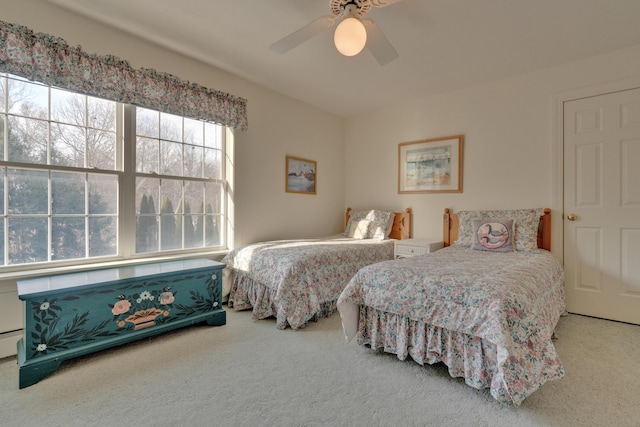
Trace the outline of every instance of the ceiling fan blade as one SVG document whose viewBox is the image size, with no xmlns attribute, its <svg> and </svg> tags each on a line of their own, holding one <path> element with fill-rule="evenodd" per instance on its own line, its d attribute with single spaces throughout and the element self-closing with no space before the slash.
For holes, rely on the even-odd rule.
<svg viewBox="0 0 640 427">
<path fill-rule="evenodd" d="M 380 8 L 388 6 L 403 0 L 370 0 L 372 6 L 375 7 Z"/>
<path fill-rule="evenodd" d="M 384 65 L 396 59 L 399 55 L 398 53 L 372 19 L 363 19 L 362 22 L 365 26 L 367 34 L 367 41 L 366 46 L 371 52 L 380 64 L 380 65 Z"/>
<path fill-rule="evenodd" d="M 323 16 L 313 21 L 305 26 L 277 41 L 270 45 L 270 48 L 276 52 L 281 53 L 285 53 L 317 35 L 334 24 L 336 17 L 332 16 Z"/>
</svg>

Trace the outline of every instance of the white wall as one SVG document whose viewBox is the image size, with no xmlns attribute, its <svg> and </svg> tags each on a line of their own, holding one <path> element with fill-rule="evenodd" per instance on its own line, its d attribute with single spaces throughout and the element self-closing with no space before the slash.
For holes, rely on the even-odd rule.
<svg viewBox="0 0 640 427">
<path fill-rule="evenodd" d="M 455 211 L 466 209 L 510 209 L 534 207 L 550 207 L 554 213 L 552 251 L 562 251 L 562 218 L 560 159 L 557 151 L 562 141 L 557 138 L 557 100 L 567 92 L 594 85 L 593 91 L 598 92 L 604 83 L 640 75 L 640 45 L 632 48 L 547 69 L 519 77 L 392 106 L 379 111 L 349 120 L 346 132 L 345 198 L 355 208 L 377 206 L 398 210 L 408 207 L 413 208 L 414 237 L 439 237 L 442 233 L 442 212 L 447 206 Z M 463 192 L 451 194 L 398 194 L 398 143 L 446 136 L 465 134 Z"/>
<path fill-rule="evenodd" d="M 130 62 L 134 68 L 152 68 L 218 90 L 248 99 L 249 132 L 235 132 L 235 244 L 239 245 L 256 241 L 279 238 L 327 235 L 338 232 L 344 224 L 344 120 L 261 87 L 233 75 L 107 27 L 57 7 L 43 0 L 21 0 L 17 1 L 3 1 L 0 5 L 0 20 L 27 26 L 32 30 L 61 37 L 71 45 L 81 45 L 84 51 L 100 55 L 111 54 Z M 15 338 L 5 332 L 21 327 L 21 304 L 18 300 L 15 281 L 0 279 L 0 358 L 15 353 Z M 285 155 L 292 155 L 317 161 L 318 180 L 317 195 L 285 193 Z"/>
</svg>

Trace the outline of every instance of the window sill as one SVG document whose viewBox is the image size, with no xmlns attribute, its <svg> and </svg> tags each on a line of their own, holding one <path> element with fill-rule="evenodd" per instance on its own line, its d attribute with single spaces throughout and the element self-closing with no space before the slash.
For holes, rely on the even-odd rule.
<svg viewBox="0 0 640 427">
<path fill-rule="evenodd" d="M 25 270 L 17 270 L 0 273 L 0 282 L 5 281 L 10 281 L 49 275 L 72 273 L 98 269 L 131 265 L 145 264 L 155 262 L 159 262 L 199 258 L 205 258 L 217 261 L 221 260 L 229 251 L 208 251 L 206 252 L 198 252 L 185 254 L 161 255 L 150 257 L 130 259 L 122 259 L 99 262 L 50 267 L 33 268 Z"/>
</svg>

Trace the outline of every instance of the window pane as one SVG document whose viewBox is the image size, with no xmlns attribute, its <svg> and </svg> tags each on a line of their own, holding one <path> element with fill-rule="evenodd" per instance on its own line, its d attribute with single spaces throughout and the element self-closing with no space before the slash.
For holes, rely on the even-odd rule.
<svg viewBox="0 0 640 427">
<path fill-rule="evenodd" d="M 164 113 L 160 113 L 160 138 L 166 140 L 177 142 L 183 142 L 182 133 L 182 117 L 170 114 Z"/>
<path fill-rule="evenodd" d="M 137 218 L 136 219 L 136 253 L 154 252 L 159 250 L 159 243 L 158 239 L 159 225 L 157 214 L 159 213 L 159 208 L 160 180 L 148 178 L 137 178 L 136 205 Z"/>
<path fill-rule="evenodd" d="M 51 164 L 72 167 L 85 167 L 85 150 L 86 142 L 85 129 L 77 126 L 66 125 L 55 123 L 51 123 Z"/>
<path fill-rule="evenodd" d="M 183 176 L 188 177 L 195 177 L 199 178 L 203 177 L 202 161 L 203 155 L 203 147 L 199 146 L 189 145 L 185 145 L 184 148 L 185 149 L 184 160 Z"/>
<path fill-rule="evenodd" d="M 68 91 L 52 88 L 51 91 L 51 120 L 80 126 L 84 126 L 86 123 L 85 115 L 86 117 L 86 96 L 80 94 L 76 94 Z"/>
<path fill-rule="evenodd" d="M 211 179 L 222 179 L 222 173 L 221 154 L 220 150 L 215 149 L 205 148 L 204 173 L 204 177 Z"/>
<path fill-rule="evenodd" d="M 202 146 L 204 139 L 204 122 L 198 120 L 186 118 L 184 120 L 184 142 L 187 143 Z"/>
<path fill-rule="evenodd" d="M 159 138 L 159 121 L 160 113 L 157 111 L 136 107 L 136 134 L 153 138 Z"/>
<path fill-rule="evenodd" d="M 207 206 L 211 206 L 211 210 L 206 213 L 214 213 L 218 214 L 221 213 L 222 203 L 222 195 L 223 189 L 222 184 L 216 183 L 206 183 L 205 188 L 205 202 Z"/>
<path fill-rule="evenodd" d="M 197 228 L 197 224 L 198 216 L 190 213 L 184 215 L 184 248 L 191 248 L 202 247 L 203 238 L 202 234 L 196 234 Z"/>
<path fill-rule="evenodd" d="M 209 123 L 205 123 L 205 146 L 212 148 L 216 148 L 221 149 L 222 147 L 221 143 L 222 139 L 222 130 L 225 129 L 221 126 Z"/>
<path fill-rule="evenodd" d="M 73 173 L 52 172 L 51 177 L 51 192 L 52 212 L 54 215 L 59 214 L 85 214 L 85 174 Z"/>
<path fill-rule="evenodd" d="M 48 245 L 47 218 L 8 218 L 8 241 L 9 245 L 8 264 L 17 264 L 48 261 Z"/>
<path fill-rule="evenodd" d="M 187 240 L 185 235 L 185 247 L 190 248 L 203 247 L 204 237 L 204 215 L 195 213 L 191 215 L 192 217 L 194 232 L 193 236 L 191 240 Z"/>
<path fill-rule="evenodd" d="M 48 214 L 48 172 L 18 169 L 9 169 L 8 172 L 8 214 Z"/>
<path fill-rule="evenodd" d="M 89 218 L 89 257 L 100 256 L 117 255 L 117 218 L 113 216 L 93 216 Z"/>
<path fill-rule="evenodd" d="M 216 246 L 221 244 L 221 238 L 220 215 L 222 207 L 222 194 L 223 188 L 221 184 L 211 183 L 207 183 L 205 186 L 205 231 L 205 246 Z"/>
<path fill-rule="evenodd" d="M 136 253 L 154 252 L 159 250 L 158 243 L 158 217 L 155 215 L 148 215 L 146 214 L 137 216 L 136 233 Z"/>
<path fill-rule="evenodd" d="M 44 86 L 30 82 L 26 80 L 18 78 L 12 78 L 8 80 L 8 112 L 27 117 L 44 119 L 48 119 L 48 88 Z"/>
<path fill-rule="evenodd" d="M 156 139 L 152 139 L 141 137 L 136 138 L 136 172 L 153 173 L 159 173 L 159 141 Z"/>
<path fill-rule="evenodd" d="M 140 214 L 146 214 L 151 213 L 155 214 L 159 213 L 159 209 L 160 205 L 159 201 L 160 189 L 160 179 L 140 177 L 136 181 L 136 202 L 137 212 Z M 143 203 L 143 198 L 147 197 L 147 204 Z"/>
<path fill-rule="evenodd" d="M 202 220 L 202 204 L 204 193 L 204 185 L 200 182 L 185 182 L 184 189 L 184 207 L 183 216 L 184 228 L 184 240 L 186 248 L 202 247 L 203 243 Z"/>
<path fill-rule="evenodd" d="M 175 214 L 181 206 L 182 196 L 182 181 L 174 180 L 161 180 L 161 192 L 162 202 L 160 212 L 161 216 L 160 221 L 160 234 L 161 250 L 176 249 L 182 247 L 182 230 L 178 228 L 178 222 Z"/>
<path fill-rule="evenodd" d="M 202 209 L 204 197 L 204 183 L 200 182 L 185 182 L 184 189 L 184 193 L 185 207 L 188 203 L 193 213 L 201 213 L 204 211 Z"/>
<path fill-rule="evenodd" d="M 116 135 L 114 132 L 110 132 L 89 128 L 87 131 L 87 167 L 92 168 L 96 168 L 108 170 L 116 170 Z"/>
<path fill-rule="evenodd" d="M 182 164 L 182 144 L 173 142 L 161 141 L 161 166 L 160 173 L 166 175 L 181 176 L 182 172 L 181 168 Z"/>
<path fill-rule="evenodd" d="M 47 155 L 48 125 L 46 121 L 9 116 L 8 141 L 8 161 L 41 164 L 47 164 Z"/>
<path fill-rule="evenodd" d="M 216 246 L 220 245 L 221 240 L 220 235 L 220 228 L 218 222 L 218 215 L 205 215 L 205 246 Z"/>
<path fill-rule="evenodd" d="M 116 176 L 95 174 L 89 174 L 88 180 L 89 188 L 89 198 L 88 202 L 89 206 L 89 214 L 93 215 L 98 214 L 117 214 L 118 198 L 118 177 Z"/>
<path fill-rule="evenodd" d="M 176 215 L 161 215 L 160 219 L 161 231 L 161 250 L 170 250 L 182 248 L 181 233 L 177 229 L 177 220 Z"/>
<path fill-rule="evenodd" d="M 163 179 L 161 182 L 161 191 L 162 203 L 160 213 L 175 213 L 181 204 L 182 198 L 182 180 L 177 180 Z"/>
<path fill-rule="evenodd" d="M 213 215 L 212 222 L 212 228 L 211 232 L 208 236 L 207 246 L 218 246 L 222 245 L 224 228 L 223 227 L 223 215 Z"/>
<path fill-rule="evenodd" d="M 87 112 L 88 110 L 87 122 L 88 126 L 92 128 L 112 132 L 116 132 L 116 102 L 93 97 L 87 97 Z"/>
<path fill-rule="evenodd" d="M 85 235 L 84 218 L 54 217 L 52 220 L 52 245 L 51 252 L 52 260 L 66 260 L 85 257 Z"/>
<path fill-rule="evenodd" d="M 205 231 L 205 214 L 204 193 L 205 187 L 204 183 L 198 183 L 192 182 L 185 186 L 185 200 L 188 200 L 193 212 L 195 228 L 194 243 L 194 247 L 204 245 Z"/>
</svg>

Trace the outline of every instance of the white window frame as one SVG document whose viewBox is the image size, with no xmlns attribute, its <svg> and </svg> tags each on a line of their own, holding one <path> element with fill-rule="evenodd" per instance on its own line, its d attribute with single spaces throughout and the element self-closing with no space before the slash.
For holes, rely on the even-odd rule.
<svg viewBox="0 0 640 427">
<path fill-rule="evenodd" d="M 234 130 L 227 126 L 223 126 L 221 146 L 222 157 L 221 161 L 223 194 L 221 212 L 220 245 L 216 247 L 204 247 L 143 253 L 136 254 L 136 217 L 135 194 L 136 172 L 136 144 L 135 105 L 116 103 L 116 132 L 117 136 L 116 155 L 116 171 L 101 171 L 101 173 L 118 175 L 119 181 L 117 238 L 117 255 L 108 256 L 4 265 L 0 265 L 0 280 L 56 273 L 60 273 L 106 267 L 117 265 L 199 257 L 220 258 L 228 251 L 233 239 L 233 174 Z M 75 171 L 96 172 L 95 170 L 51 165 L 36 165 L 37 169 L 53 171 Z M 30 164 L 8 162 L 2 159 L 0 166 L 28 168 Z M 5 146 L 9 134 L 5 131 Z M 5 209 L 4 217 L 9 216 Z M 2 112 L 1 115 L 6 116 L 7 112 Z M 4 72 L 0 77 L 4 79 Z"/>
</svg>

